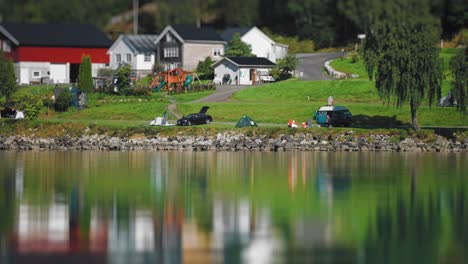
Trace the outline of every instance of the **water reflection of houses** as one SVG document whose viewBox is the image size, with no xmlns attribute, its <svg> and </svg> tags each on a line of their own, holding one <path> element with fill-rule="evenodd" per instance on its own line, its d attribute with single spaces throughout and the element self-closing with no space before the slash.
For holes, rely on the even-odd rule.
<svg viewBox="0 0 468 264">
<path fill-rule="evenodd" d="M 253 208 L 249 200 L 245 199 L 241 199 L 237 201 L 224 201 L 221 199 L 214 200 L 213 213 L 213 230 L 211 236 L 212 240 L 211 249 L 218 253 L 218 257 L 224 262 L 229 263 L 270 263 L 279 259 L 273 254 L 280 252 L 282 246 L 278 237 L 276 236 L 270 220 L 269 210 L 265 208 L 260 210 Z"/>
</svg>

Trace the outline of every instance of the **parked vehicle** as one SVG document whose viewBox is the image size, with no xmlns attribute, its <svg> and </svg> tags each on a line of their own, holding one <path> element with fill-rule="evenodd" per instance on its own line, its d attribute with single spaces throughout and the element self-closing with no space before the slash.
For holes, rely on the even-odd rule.
<svg viewBox="0 0 468 264">
<path fill-rule="evenodd" d="M 203 106 L 200 111 L 199 113 L 190 114 L 181 118 L 182 119 L 177 120 L 177 125 L 182 126 L 188 126 L 202 124 L 208 124 L 212 122 L 213 120 L 211 116 L 206 114 L 206 113 L 209 108 L 208 106 Z"/>
<path fill-rule="evenodd" d="M 348 126 L 352 124 L 352 115 L 350 111 L 346 107 L 342 106 L 323 106 L 316 111 L 314 117 L 317 123 L 321 126 Z"/>
<path fill-rule="evenodd" d="M 276 80 L 270 75 L 265 75 L 263 76 L 259 76 L 260 81 L 263 82 L 273 82 Z"/>
</svg>

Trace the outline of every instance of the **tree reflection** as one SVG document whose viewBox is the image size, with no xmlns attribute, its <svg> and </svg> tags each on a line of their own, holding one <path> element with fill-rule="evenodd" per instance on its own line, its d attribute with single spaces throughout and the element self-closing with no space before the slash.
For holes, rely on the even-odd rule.
<svg viewBox="0 0 468 264">
<path fill-rule="evenodd" d="M 0 235 L 3 251 L 1 261 L 8 263 L 19 260 L 31 260 L 31 256 L 68 256 L 90 263 L 179 263 L 186 262 L 269 263 L 273 262 L 364 263 L 415 263 L 464 262 L 468 257 L 464 251 L 468 244 L 468 228 L 466 224 L 468 180 L 463 172 L 466 156 L 427 155 L 371 153 L 202 153 L 175 152 L 136 153 L 77 153 L 0 153 L 1 166 L 0 183 Z"/>
</svg>

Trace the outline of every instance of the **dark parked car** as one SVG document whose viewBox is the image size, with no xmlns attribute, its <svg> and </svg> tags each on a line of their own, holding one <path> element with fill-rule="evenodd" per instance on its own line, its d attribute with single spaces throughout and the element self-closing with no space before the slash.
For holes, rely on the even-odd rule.
<svg viewBox="0 0 468 264">
<path fill-rule="evenodd" d="M 182 119 L 177 120 L 177 125 L 182 126 L 188 126 L 200 124 L 208 124 L 212 122 L 213 120 L 211 116 L 206 114 L 207 111 L 209 107 L 207 106 L 203 106 L 200 111 L 199 113 L 194 114 L 190 114 L 181 118 Z"/>
</svg>

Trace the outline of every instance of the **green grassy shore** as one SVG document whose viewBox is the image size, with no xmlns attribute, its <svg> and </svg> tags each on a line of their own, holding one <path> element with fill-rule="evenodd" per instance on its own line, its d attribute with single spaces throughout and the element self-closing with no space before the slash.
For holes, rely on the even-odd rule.
<svg viewBox="0 0 468 264">
<path fill-rule="evenodd" d="M 333 96 L 336 105 L 343 105 L 349 108 L 353 115 L 354 120 L 353 129 L 387 129 L 410 125 L 410 111 L 408 105 L 398 109 L 392 105 L 384 104 L 378 95 L 373 81 L 368 79 L 361 60 L 353 64 L 349 58 L 334 60 L 331 65 L 340 71 L 359 74 L 360 78 L 345 80 L 317 81 L 305 81 L 294 79 L 245 89 L 232 95 L 229 101 L 216 103 L 192 103 L 192 101 L 210 95 L 212 91 L 171 95 L 166 95 L 162 93 L 154 93 L 150 96 L 142 97 L 131 97 L 100 94 L 89 94 L 88 99 L 88 107 L 80 111 L 74 108 L 64 112 L 56 112 L 45 107 L 36 121 L 20 121 L 27 124 L 14 127 L 48 127 L 54 124 L 60 126 L 69 123 L 90 127 L 91 126 L 114 130 L 142 130 L 146 133 L 152 131 L 176 133 L 181 131 L 192 132 L 199 128 L 156 128 L 148 126 L 150 120 L 157 116 L 161 116 L 170 104 L 175 102 L 177 111 L 181 114 L 197 113 L 203 104 L 210 106 L 209 114 L 213 116 L 215 123 L 207 126 L 198 127 L 202 130 L 215 130 L 233 128 L 232 122 L 236 122 L 242 115 L 248 115 L 261 124 L 286 124 L 289 119 L 293 119 L 299 122 L 303 122 L 312 118 L 316 109 L 326 104 L 328 96 Z M 421 126 L 432 127 L 461 127 L 468 126 L 468 115 L 457 112 L 454 107 L 439 107 L 435 104 L 430 108 L 425 101 L 418 110 L 418 121 Z M 20 88 L 17 94 L 28 93 L 43 96 L 52 95 L 53 86 L 48 86 L 28 86 Z M 448 69 L 448 61 L 454 54 L 454 50 L 447 49 L 440 52 L 444 62 L 446 80 L 444 82 L 442 95 L 446 94 L 450 88 L 450 73 Z M 1 131 L 8 131 L 6 124 L 12 123 L 1 119 L 2 126 Z M 264 129 L 279 130 L 277 126 Z M 173 121 L 176 116 L 169 116 Z"/>
</svg>

